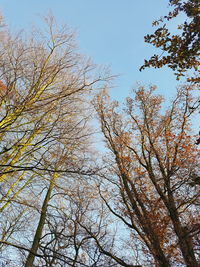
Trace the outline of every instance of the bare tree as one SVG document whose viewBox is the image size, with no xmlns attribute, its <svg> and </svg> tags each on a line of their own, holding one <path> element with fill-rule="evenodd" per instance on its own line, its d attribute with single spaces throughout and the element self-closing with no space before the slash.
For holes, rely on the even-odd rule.
<svg viewBox="0 0 200 267">
<path fill-rule="evenodd" d="M 89 99 L 93 89 L 101 88 L 108 76 L 97 73 L 91 62 L 80 55 L 75 46 L 73 33 L 65 27 L 58 28 L 52 16 L 46 18 L 47 34 L 35 31 L 30 39 L 26 39 L 20 34 L 14 37 L 7 31 L 0 42 L 0 118 L 0 155 L 1 159 L 0 170 L 0 208 L 2 216 L 1 225 L 1 249 L 7 251 L 11 249 L 23 257 L 24 266 L 33 266 L 35 258 L 40 259 L 42 264 L 46 264 L 49 260 L 45 252 L 48 248 L 48 242 L 44 244 L 45 235 L 53 235 L 50 230 L 57 226 L 53 224 L 55 207 L 54 194 L 62 196 L 62 184 L 73 183 L 82 176 L 91 175 L 92 171 L 89 165 L 87 153 L 90 146 L 88 137 L 92 134 L 88 124 L 90 118 L 89 109 Z M 57 249 L 53 247 L 51 260 L 53 265 L 55 260 L 63 259 L 63 254 L 56 254 Z M 73 260 L 75 267 L 76 256 Z M 65 259 L 59 262 L 66 263 Z"/>
</svg>

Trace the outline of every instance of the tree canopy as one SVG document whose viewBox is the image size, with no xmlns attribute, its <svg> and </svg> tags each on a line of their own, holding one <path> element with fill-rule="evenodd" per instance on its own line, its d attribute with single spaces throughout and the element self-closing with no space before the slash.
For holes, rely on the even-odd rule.
<svg viewBox="0 0 200 267">
<path fill-rule="evenodd" d="M 0 16 L 0 192 L 0 265 L 12 267 L 22 266 L 29 267 L 52 266 L 91 267 L 183 267 L 198 267 L 200 259 L 199 188 L 199 151 L 197 135 L 193 134 L 192 125 L 199 102 L 195 92 L 199 80 L 197 76 L 190 78 L 190 83 L 186 82 L 178 87 L 175 95 L 168 104 L 162 95 L 158 94 L 156 86 L 137 86 L 123 104 L 112 100 L 108 92 L 111 77 L 107 71 L 101 71 L 77 50 L 73 32 L 65 26 L 58 27 L 53 16 L 47 16 L 45 20 L 46 31 L 36 30 L 28 37 L 21 34 L 11 34 Z M 197 30 L 198 16 L 197 1 L 177 1 L 169 1 L 174 10 L 163 20 L 171 20 L 184 11 L 190 19 L 181 27 L 182 35 L 170 35 L 165 25 L 157 30 L 153 36 L 145 37 L 147 41 L 169 53 L 161 59 L 154 57 L 144 66 L 160 67 L 167 65 L 177 72 L 177 77 L 184 74 L 187 69 L 194 68 L 198 73 Z M 95 145 L 97 134 L 100 133 L 104 143 Z"/>
<path fill-rule="evenodd" d="M 169 14 L 158 20 L 153 22 L 154 26 L 160 25 L 153 34 L 147 34 L 145 37 L 145 42 L 149 43 L 162 51 L 161 55 L 153 55 L 149 60 L 145 60 L 144 64 L 141 68 L 141 70 L 147 67 L 162 68 L 165 64 L 174 71 L 177 78 L 178 79 L 185 74 L 186 71 L 191 70 L 195 72 L 193 76 L 189 77 L 188 80 L 196 83 L 200 82 L 199 74 L 199 70 L 200 42 L 200 13 L 199 0 L 189 0 L 185 1 L 181 0 L 170 0 L 169 4 L 172 9 Z M 185 21 L 181 24 L 177 26 L 177 33 L 170 33 L 170 31 L 167 27 L 167 22 L 172 20 L 176 18 L 182 12 L 185 16 Z"/>
</svg>

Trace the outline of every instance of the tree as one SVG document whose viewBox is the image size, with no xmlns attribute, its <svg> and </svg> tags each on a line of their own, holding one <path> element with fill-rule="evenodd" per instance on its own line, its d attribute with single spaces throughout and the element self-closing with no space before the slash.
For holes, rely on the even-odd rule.
<svg viewBox="0 0 200 267">
<path fill-rule="evenodd" d="M 44 171 L 43 160 L 59 141 L 59 134 L 65 139 L 65 131 L 68 132 L 67 125 L 73 126 L 71 122 L 76 116 L 76 110 L 72 111 L 80 102 L 80 96 L 82 97 L 82 101 L 91 90 L 95 83 L 103 79 L 99 74 L 97 78 L 91 78 L 93 66 L 76 52 L 72 33 L 66 32 L 64 28 L 59 30 L 55 28 L 55 24 L 52 17 L 47 19 L 48 31 L 48 37 L 35 33 L 35 38 L 27 41 L 23 40 L 22 36 L 12 37 L 7 32 L 1 40 L 0 47 L 0 78 L 1 82 L 0 109 L 0 134 L 1 146 L 0 144 L 1 168 L 0 179 L 2 186 L 3 193 L 1 202 L 3 210 L 8 199 L 12 199 L 20 192 L 23 187 L 33 179 L 33 171 Z"/>
<path fill-rule="evenodd" d="M 53 265 L 55 261 L 66 264 L 66 258 L 63 254 L 57 239 L 53 248 L 54 241 L 49 243 L 48 237 L 54 237 L 52 229 L 56 229 L 56 224 L 60 217 L 61 210 L 55 209 L 58 202 L 57 196 L 60 196 L 60 201 L 67 197 L 71 188 L 69 184 L 76 184 L 76 180 L 91 173 L 90 164 L 88 160 L 89 140 L 92 131 L 88 124 L 90 116 L 88 104 L 92 90 L 100 88 L 107 79 L 108 75 L 95 74 L 95 69 L 91 62 L 79 54 L 74 43 L 73 33 L 65 27 L 57 28 L 56 23 L 50 15 L 46 20 L 47 31 L 46 35 L 39 31 L 34 32 L 30 39 L 25 39 L 22 35 L 12 36 L 7 29 L 2 34 L 0 45 L 0 155 L 1 162 L 0 167 L 0 189 L 1 233 L 0 242 L 2 255 L 6 254 L 7 260 L 11 260 L 12 254 L 19 256 L 21 262 L 26 266 L 32 266 L 40 260 L 41 265 L 51 260 Z M 65 201 L 66 209 L 70 208 L 70 201 Z M 67 242 L 74 237 L 65 237 Z M 77 258 L 72 259 L 75 267 Z M 73 256 L 72 248 L 67 248 Z M 13 253 L 8 253 L 11 249 Z M 47 250 L 51 257 L 47 255 Z"/>
<path fill-rule="evenodd" d="M 186 71 L 191 69 L 195 71 L 194 77 L 187 78 L 188 80 L 196 83 L 200 83 L 199 72 L 199 51 L 200 47 L 199 45 L 200 33 L 199 29 L 200 21 L 200 17 L 199 0 L 189 0 L 185 1 L 181 0 L 169 0 L 169 4 L 173 9 L 169 13 L 169 14 L 157 21 L 153 22 L 154 27 L 162 23 L 167 22 L 177 17 L 182 12 L 186 17 L 185 21 L 181 25 L 177 26 L 179 31 L 175 34 L 171 34 L 167 27 L 166 23 L 159 27 L 153 34 L 149 34 L 145 36 L 145 42 L 149 43 L 158 48 L 161 49 L 162 53 L 161 55 L 153 55 L 149 60 L 145 60 L 144 64 L 140 70 L 149 67 L 160 68 L 166 65 L 172 69 L 175 73 L 178 79 L 183 76 Z"/>
<path fill-rule="evenodd" d="M 198 159 L 199 151 L 195 145 L 195 136 L 191 136 L 190 123 L 191 112 L 189 108 L 192 102 L 192 86 L 187 85 L 179 89 L 175 98 L 168 109 L 162 111 L 163 96 L 153 95 L 156 88 L 152 87 L 147 91 L 142 87 L 135 91 L 135 98 L 127 98 L 126 108 L 120 112 L 118 102 L 111 102 L 106 94 L 98 97 L 96 101 L 96 107 L 104 136 L 110 153 L 106 159 L 107 169 L 101 176 L 102 181 L 99 187 L 100 194 L 111 214 L 116 217 L 127 230 L 130 237 L 125 239 L 126 245 L 130 248 L 135 245 L 138 251 L 139 262 L 147 266 L 198 266 L 199 256 L 199 237 L 198 209 L 199 205 L 198 198 L 199 192 L 196 184 L 192 189 L 189 184 L 191 174 L 200 167 Z"/>
</svg>

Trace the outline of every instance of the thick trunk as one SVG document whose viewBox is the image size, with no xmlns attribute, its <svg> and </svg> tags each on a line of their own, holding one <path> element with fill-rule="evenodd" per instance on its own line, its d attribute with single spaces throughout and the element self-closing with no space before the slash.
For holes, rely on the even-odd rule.
<svg viewBox="0 0 200 267">
<path fill-rule="evenodd" d="M 174 226 L 174 229 L 178 237 L 179 241 L 179 245 L 185 262 L 187 267 L 199 267 L 199 265 L 195 257 L 193 246 L 191 240 L 189 236 L 188 238 L 188 234 L 187 232 L 178 222 L 174 220 L 173 222 Z"/>
<path fill-rule="evenodd" d="M 174 228 L 174 229 L 179 241 L 179 246 L 181 250 L 183 257 L 187 267 L 199 267 L 199 265 L 195 257 L 195 256 L 194 250 L 191 238 L 188 236 L 188 232 L 186 228 L 182 227 L 179 217 L 176 207 L 174 203 L 173 196 L 169 197 L 169 209 L 170 215 Z"/>
<path fill-rule="evenodd" d="M 151 225 L 150 228 L 152 232 L 150 234 L 149 229 L 145 231 L 148 237 L 151 244 L 151 251 L 156 263 L 161 267 L 169 267 L 171 266 L 161 247 L 158 239 L 156 235 L 151 228 Z"/>
<path fill-rule="evenodd" d="M 142 226 L 143 230 L 148 238 L 152 253 L 155 260 L 159 265 L 161 267 L 170 267 L 170 265 L 169 261 L 165 255 L 160 245 L 159 239 L 153 228 L 153 226 L 151 222 L 148 218 L 148 216 L 145 208 L 142 202 L 138 196 L 137 192 L 133 184 L 132 185 L 131 190 L 132 188 L 132 192 L 130 189 L 127 181 L 131 181 L 130 180 L 126 174 L 124 173 L 123 168 L 121 168 L 119 160 L 118 162 L 119 166 L 119 170 L 120 169 L 124 187 L 125 190 L 132 206 L 133 210 Z M 144 212 L 140 212 L 140 208 L 142 211 Z M 135 196 L 136 200 L 134 198 Z"/>
</svg>

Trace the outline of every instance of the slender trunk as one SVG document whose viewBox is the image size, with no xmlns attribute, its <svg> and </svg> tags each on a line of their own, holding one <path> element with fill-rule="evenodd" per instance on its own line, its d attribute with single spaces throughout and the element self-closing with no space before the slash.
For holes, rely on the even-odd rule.
<svg viewBox="0 0 200 267">
<path fill-rule="evenodd" d="M 35 256 L 39 247 L 39 243 L 41 238 L 43 229 L 45 224 L 46 216 L 48 205 L 51 195 L 54 185 L 54 177 L 51 181 L 45 197 L 42 207 L 39 221 L 35 234 L 33 241 L 32 246 L 30 250 L 29 254 L 26 260 L 25 267 L 33 267 L 33 263 L 35 258 Z"/>
</svg>

